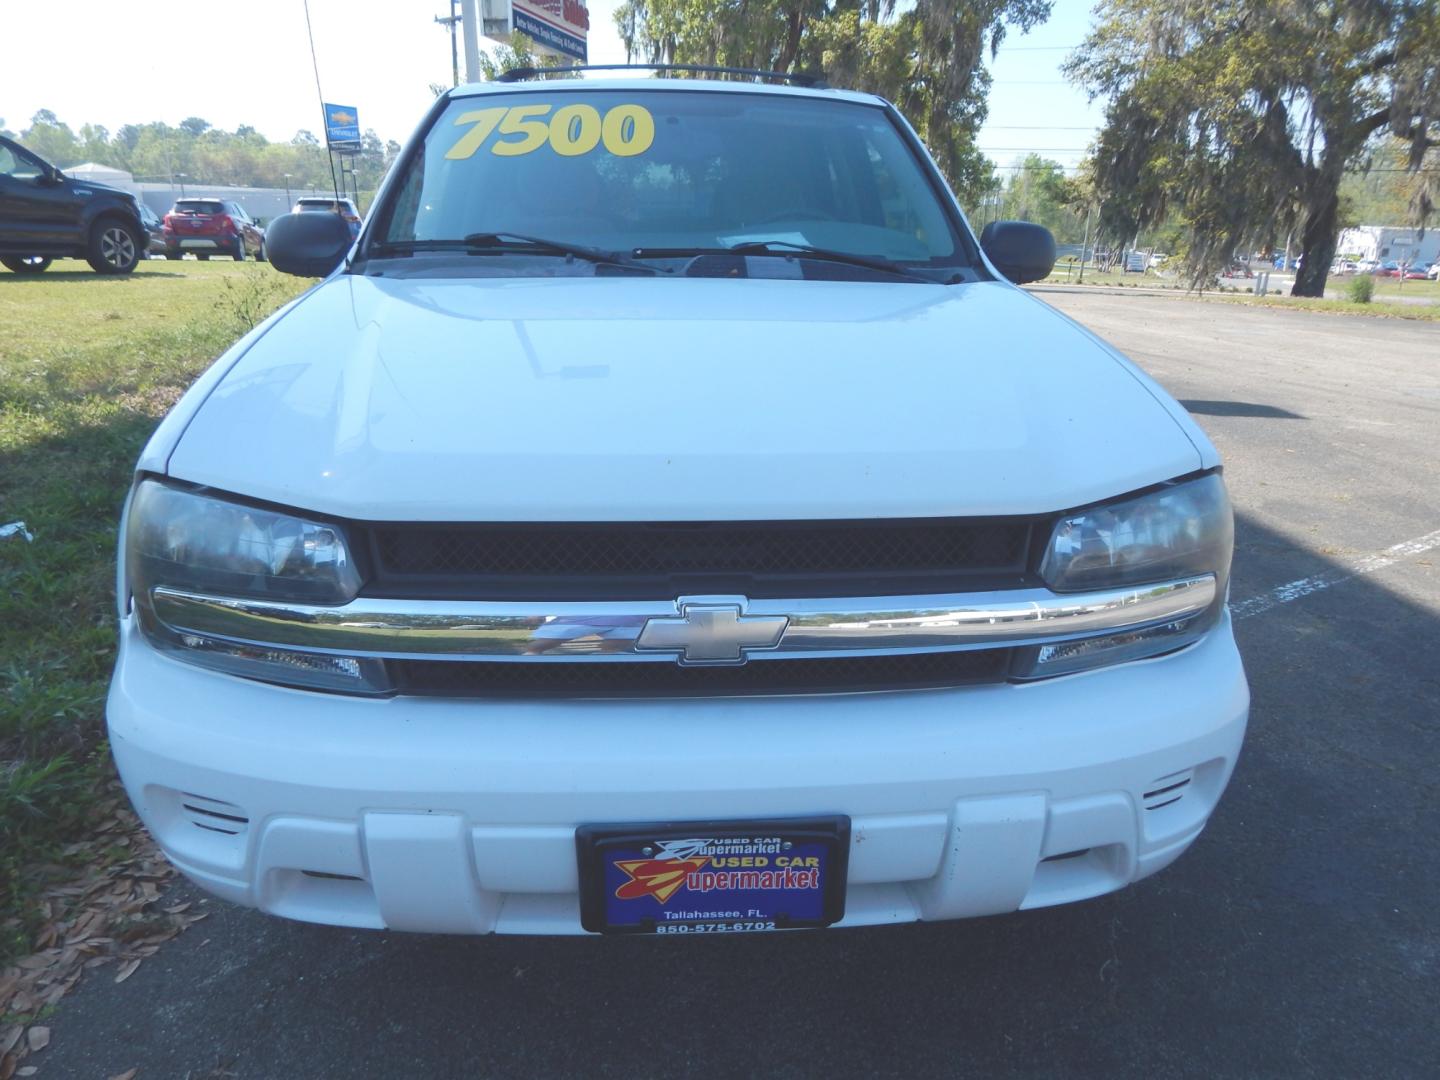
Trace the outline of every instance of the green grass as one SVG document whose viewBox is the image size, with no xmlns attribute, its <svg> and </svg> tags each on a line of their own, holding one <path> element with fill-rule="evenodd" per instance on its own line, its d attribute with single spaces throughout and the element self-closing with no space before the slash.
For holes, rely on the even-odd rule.
<svg viewBox="0 0 1440 1080">
<path fill-rule="evenodd" d="M 1086 267 L 1081 282 L 1078 265 L 1061 262 L 1056 265 L 1046 283 L 1057 284 L 1109 285 L 1152 288 L 1185 288 L 1186 284 L 1174 273 L 1163 276 L 1150 269 L 1143 273 L 1126 273 L 1120 270 L 1100 271 L 1091 266 Z"/>
<path fill-rule="evenodd" d="M 1206 292 L 1203 298 L 1206 302 L 1216 301 L 1285 310 L 1296 310 L 1344 315 L 1357 315 L 1425 321 L 1440 321 L 1440 304 L 1423 305 L 1376 302 L 1360 303 L 1347 300 L 1279 297 L 1275 296 L 1261 297 Z"/>
<path fill-rule="evenodd" d="M 63 845 L 83 836 L 109 766 L 103 738 L 103 702 L 115 649 L 114 554 L 118 515 L 137 454 L 162 415 L 209 362 L 259 318 L 307 286 L 266 266 L 220 261 L 146 262 L 126 278 L 97 277 L 78 261 L 61 260 L 40 276 L 22 276 L 0 271 L 0 515 L 0 524 L 23 519 L 35 542 L 15 536 L 0 541 L 0 962 L 26 947 L 36 917 L 30 906 L 41 865 L 54 860 Z"/>
<path fill-rule="evenodd" d="M 1331 299 L 1291 298 L 1285 292 L 1279 293 L 1273 276 L 1269 295 L 1260 298 L 1253 295 L 1253 279 L 1236 278 L 1222 281 L 1217 288 L 1205 290 L 1202 299 L 1337 314 L 1354 314 L 1440 322 L 1440 282 L 1408 281 L 1402 286 L 1394 279 L 1374 278 L 1374 300 L 1366 304 L 1338 298 L 1345 295 L 1348 285 L 1355 280 L 1353 276 L 1330 276 L 1326 288 L 1338 297 Z M 1152 271 L 1145 273 L 1099 272 L 1087 267 L 1082 284 L 1072 266 L 1068 276 L 1062 262 L 1043 284 L 1115 286 L 1173 290 L 1180 294 L 1188 293 L 1188 284 L 1175 276 L 1160 276 Z"/>
<path fill-rule="evenodd" d="M 1378 298 L 1395 297 L 1422 298 L 1434 303 L 1440 303 L 1440 281 L 1424 281 L 1414 280 L 1401 282 L 1396 279 L 1374 278 L 1374 295 Z M 1353 279 L 1351 275 L 1330 278 L 1330 287 L 1346 284 Z"/>
</svg>

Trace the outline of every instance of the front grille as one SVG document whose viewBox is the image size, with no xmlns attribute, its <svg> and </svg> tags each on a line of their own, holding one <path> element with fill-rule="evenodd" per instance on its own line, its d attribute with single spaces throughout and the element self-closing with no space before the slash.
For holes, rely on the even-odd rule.
<svg viewBox="0 0 1440 1080">
<path fill-rule="evenodd" d="M 607 662 L 391 661 L 389 667 L 399 693 L 469 697 L 674 697 L 871 691 L 949 687 L 1002 681 L 1010 667 L 1010 648 L 819 659 L 755 660 L 738 667 L 686 667 L 670 661 Z"/>
<path fill-rule="evenodd" d="M 737 593 L 752 597 L 846 596 L 938 592 L 1017 585 L 1025 574 L 1033 520 L 989 518 L 818 522 L 606 524 L 375 525 L 369 530 L 375 573 L 370 591 L 381 596 L 556 599 L 659 599 L 690 593 Z"/>
</svg>

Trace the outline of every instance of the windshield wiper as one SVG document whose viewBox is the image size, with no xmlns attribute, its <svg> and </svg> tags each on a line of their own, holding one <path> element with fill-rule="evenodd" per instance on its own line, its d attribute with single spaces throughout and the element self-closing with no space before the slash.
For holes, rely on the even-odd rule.
<svg viewBox="0 0 1440 1080">
<path fill-rule="evenodd" d="M 637 263 L 614 252 L 521 234 L 505 232 L 471 233 L 459 240 L 447 239 L 381 242 L 376 245 L 377 253 L 398 252 L 406 253 L 426 251 L 455 251 L 480 254 L 538 254 L 572 258 L 599 265 L 617 266 L 650 274 L 659 273 L 656 268 Z"/>
<path fill-rule="evenodd" d="M 635 258 L 680 258 L 707 255 L 721 255 L 762 256 L 810 259 L 854 266 L 929 284 L 937 284 L 934 279 L 883 258 L 869 257 L 777 239 L 771 240 L 748 241 L 724 247 L 662 248 L 636 248 L 632 253 Z"/>
</svg>

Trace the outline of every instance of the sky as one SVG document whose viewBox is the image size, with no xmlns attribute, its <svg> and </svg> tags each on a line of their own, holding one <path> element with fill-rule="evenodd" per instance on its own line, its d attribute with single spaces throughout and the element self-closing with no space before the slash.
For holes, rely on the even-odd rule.
<svg viewBox="0 0 1440 1080">
<path fill-rule="evenodd" d="M 0 120 L 13 130 L 22 131 L 37 110 L 48 107 L 75 130 L 89 121 L 114 131 L 125 124 L 161 120 L 173 124 L 194 115 L 228 131 L 247 123 L 272 140 L 288 141 L 300 128 L 318 132 L 322 125 L 301 0 L 246 0 L 244 4 L 190 0 L 68 0 L 63 4 L 5 0 L 5 56 L 0 68 Z M 448 0 L 309 0 L 321 83 L 327 102 L 357 107 L 362 128 L 373 128 L 383 139 L 404 141 L 431 101 L 430 83 L 450 83 L 449 33 L 431 20 L 448 12 Z M 980 135 L 980 148 L 1003 167 L 1033 149 L 1068 166 L 1078 162 L 1102 118 L 1100 107 L 1088 105 L 1082 92 L 1065 83 L 1058 66 L 1087 31 L 1093 0 L 1056 0 L 1050 21 L 1027 35 L 1011 33 L 991 68 L 994 79 L 989 118 Z M 620 0 L 590 0 L 590 58 L 593 64 L 626 60 L 611 14 Z"/>
</svg>

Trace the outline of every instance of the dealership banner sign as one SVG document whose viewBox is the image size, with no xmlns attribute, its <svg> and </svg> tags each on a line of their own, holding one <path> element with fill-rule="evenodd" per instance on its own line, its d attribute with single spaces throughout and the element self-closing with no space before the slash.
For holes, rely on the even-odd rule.
<svg viewBox="0 0 1440 1080">
<path fill-rule="evenodd" d="M 565 56 L 582 63 L 587 62 L 588 10 L 582 0 L 484 0 L 483 6 L 485 36 L 505 43 L 512 31 L 519 31 L 532 39 L 542 53 Z"/>
</svg>

